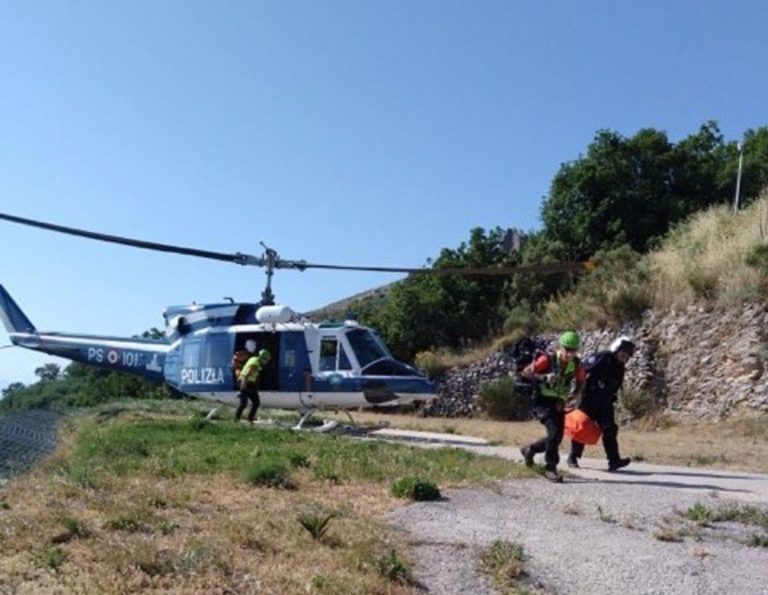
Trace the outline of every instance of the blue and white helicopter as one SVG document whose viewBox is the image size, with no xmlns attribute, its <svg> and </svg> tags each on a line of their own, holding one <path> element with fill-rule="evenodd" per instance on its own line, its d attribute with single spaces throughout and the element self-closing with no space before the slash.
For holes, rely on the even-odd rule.
<svg viewBox="0 0 768 595">
<path fill-rule="evenodd" d="M 261 258 L 240 253 L 228 254 L 149 242 L 66 227 L 0 213 L 0 219 L 57 232 L 136 247 L 266 268 L 267 283 L 259 303 L 224 303 L 167 307 L 165 311 L 165 336 L 160 339 L 127 338 L 41 331 L 36 328 L 5 289 L 0 284 L 0 316 L 14 345 L 107 369 L 138 375 L 150 380 L 164 382 L 180 393 L 218 403 L 236 405 L 238 401 L 232 362 L 234 353 L 244 348 L 246 341 L 253 340 L 273 356 L 259 378 L 259 390 L 262 407 L 300 411 L 301 417 L 296 428 L 301 428 L 312 414 L 319 410 L 349 410 L 377 406 L 396 406 L 431 400 L 436 397 L 436 385 L 416 368 L 395 359 L 375 330 L 350 321 L 335 323 L 315 323 L 298 316 L 287 307 L 275 304 L 270 282 L 276 269 L 330 269 L 421 274 L 506 275 L 523 272 L 542 272 L 542 267 L 508 267 L 473 269 L 420 269 L 329 265 L 283 260 L 269 247 Z M 582 263 L 546 266 L 546 273 L 583 269 Z"/>
</svg>

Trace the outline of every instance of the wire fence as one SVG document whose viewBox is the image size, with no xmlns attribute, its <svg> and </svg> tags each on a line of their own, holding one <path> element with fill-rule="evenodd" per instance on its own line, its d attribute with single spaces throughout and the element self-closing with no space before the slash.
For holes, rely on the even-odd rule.
<svg viewBox="0 0 768 595">
<path fill-rule="evenodd" d="M 57 426 L 63 415 L 49 410 L 29 410 L 0 417 L 0 485 L 4 484 L 8 479 L 26 470 L 42 457 L 52 452 L 56 447 Z"/>
</svg>

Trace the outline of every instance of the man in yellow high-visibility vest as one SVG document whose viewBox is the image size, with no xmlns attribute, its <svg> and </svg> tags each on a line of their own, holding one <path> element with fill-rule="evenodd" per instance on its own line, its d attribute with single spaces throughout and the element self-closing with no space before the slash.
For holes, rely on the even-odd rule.
<svg viewBox="0 0 768 595">
<path fill-rule="evenodd" d="M 563 438 L 565 418 L 565 403 L 570 399 L 580 399 L 586 379 L 586 375 L 576 354 L 580 346 L 580 337 L 576 331 L 566 331 L 560 336 L 558 349 L 553 353 L 543 353 L 522 370 L 521 376 L 536 383 L 536 390 L 532 408 L 536 416 L 546 429 L 546 436 L 520 449 L 527 466 L 531 467 L 534 463 L 534 456 L 539 453 L 545 453 L 545 478 L 555 482 L 562 482 L 562 476 L 556 471 L 559 460 L 559 447 Z"/>
<path fill-rule="evenodd" d="M 251 406 L 248 416 L 248 421 L 253 422 L 260 404 L 260 400 L 258 390 L 258 379 L 261 372 L 270 360 L 272 355 L 265 349 L 261 349 L 258 353 L 253 355 L 247 360 L 240 373 L 238 379 L 240 386 L 240 391 L 238 395 L 240 402 L 235 414 L 235 420 L 239 421 L 248 401 L 250 400 Z"/>
</svg>

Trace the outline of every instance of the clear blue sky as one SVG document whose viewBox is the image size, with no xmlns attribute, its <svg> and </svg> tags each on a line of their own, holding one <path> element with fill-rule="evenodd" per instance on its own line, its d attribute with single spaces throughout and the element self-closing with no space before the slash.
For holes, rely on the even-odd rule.
<svg viewBox="0 0 768 595">
<path fill-rule="evenodd" d="M 540 204 L 559 165 L 582 154 L 598 129 L 609 128 L 630 136 L 643 126 L 665 130 L 674 142 L 715 118 L 729 141 L 768 121 L 768 4 L 765 0 L 611 1 L 423 1 L 162 1 L 7 1 L 0 9 L 0 212 L 144 239 L 221 251 L 260 254 L 259 240 L 277 249 L 282 257 L 322 263 L 419 267 L 445 247 L 457 247 L 475 226 L 538 228 Z M 40 329 L 129 336 L 161 324 L 166 305 L 222 299 L 257 300 L 264 284 L 262 270 L 92 242 L 0 222 L 0 280 Z M 279 271 L 274 282 L 278 300 L 301 312 L 399 278 L 391 275 Z M 52 359 L 14 348 L 0 350 L 0 384 L 35 381 L 33 369 Z"/>
</svg>

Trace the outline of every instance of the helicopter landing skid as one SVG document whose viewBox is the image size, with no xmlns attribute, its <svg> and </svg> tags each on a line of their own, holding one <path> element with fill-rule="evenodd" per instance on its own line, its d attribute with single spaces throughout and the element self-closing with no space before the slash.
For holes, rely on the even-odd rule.
<svg viewBox="0 0 768 595">
<path fill-rule="evenodd" d="M 336 421 L 330 420 L 325 421 L 321 426 L 311 427 L 304 427 L 304 425 L 311 417 L 315 412 L 314 410 L 310 410 L 303 413 L 300 419 L 296 425 L 291 428 L 294 430 L 308 430 L 320 433 L 326 432 L 332 430 L 338 425 Z"/>
</svg>

